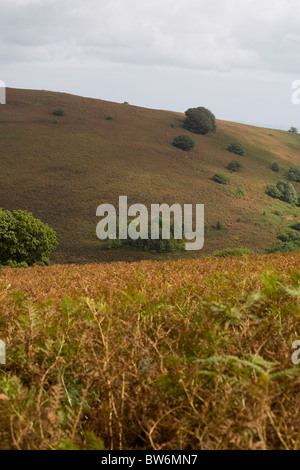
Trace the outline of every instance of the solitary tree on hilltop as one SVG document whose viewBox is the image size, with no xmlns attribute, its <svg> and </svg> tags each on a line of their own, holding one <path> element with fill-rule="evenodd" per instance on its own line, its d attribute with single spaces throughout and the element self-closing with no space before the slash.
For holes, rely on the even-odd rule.
<svg viewBox="0 0 300 470">
<path fill-rule="evenodd" d="M 216 130 L 217 126 L 216 125 L 216 120 L 214 114 L 209 110 L 204 107 L 199 107 L 195 108 L 190 108 L 185 112 L 186 118 L 184 121 L 183 126 L 186 129 L 194 133 L 203 135 Z"/>
</svg>

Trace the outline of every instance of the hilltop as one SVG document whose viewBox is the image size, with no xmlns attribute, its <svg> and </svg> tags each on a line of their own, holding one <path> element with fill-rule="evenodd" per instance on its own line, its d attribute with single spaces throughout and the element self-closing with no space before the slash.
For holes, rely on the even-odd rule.
<svg viewBox="0 0 300 470">
<path fill-rule="evenodd" d="M 125 260 L 134 261 L 144 258 L 162 259 L 166 256 L 124 249 L 105 251 L 95 234 L 97 219 L 95 215 L 97 206 L 103 203 L 111 203 L 117 206 L 119 195 L 127 195 L 129 204 L 140 203 L 148 206 L 152 203 L 180 203 L 205 204 L 206 236 L 204 250 L 196 253 L 182 253 L 176 256 L 202 256 L 219 249 L 242 246 L 258 252 L 263 252 L 275 243 L 278 232 L 299 219 L 300 209 L 271 198 L 265 194 L 265 187 L 283 178 L 290 167 L 300 163 L 300 136 L 296 134 L 217 120 L 218 131 L 204 136 L 191 134 L 197 145 L 188 153 L 171 146 L 174 137 L 189 133 L 181 127 L 185 114 L 140 108 L 129 104 L 122 104 L 45 91 L 7 89 L 7 105 L 0 107 L 0 206 L 5 209 L 26 209 L 57 230 L 59 245 L 51 261 L 63 263 L 73 262 L 78 263 Z M 237 156 L 225 150 L 232 141 L 240 141 L 246 149 L 245 157 Z M 226 167 L 230 161 L 239 158 L 243 165 L 241 172 L 230 174 Z M 230 185 L 219 185 L 211 179 L 215 173 L 222 173 L 230 177 Z M 57 107 L 64 110 L 64 117 L 57 117 L 52 114 Z M 281 167 L 280 173 L 274 173 L 270 167 L 276 161 Z M 241 186 L 245 197 L 240 199 L 233 192 Z M 215 229 L 218 219 L 224 230 Z M 299 194 L 300 183 L 293 183 Z M 195 106 L 199 105 L 195 97 Z"/>
</svg>

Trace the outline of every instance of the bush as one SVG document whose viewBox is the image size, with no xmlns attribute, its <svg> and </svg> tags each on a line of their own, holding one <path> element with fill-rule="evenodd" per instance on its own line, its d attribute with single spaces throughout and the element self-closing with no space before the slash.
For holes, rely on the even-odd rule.
<svg viewBox="0 0 300 470">
<path fill-rule="evenodd" d="M 227 148 L 227 150 L 238 155 L 243 156 L 245 155 L 245 151 L 243 145 L 241 143 L 237 142 L 232 142 Z"/>
<path fill-rule="evenodd" d="M 280 167 L 278 163 L 274 162 L 272 165 L 272 168 L 271 166 L 272 171 L 277 172 L 281 171 L 280 170 Z"/>
<path fill-rule="evenodd" d="M 183 126 L 186 129 L 194 133 L 203 135 L 216 130 L 217 126 L 216 125 L 216 120 L 214 114 L 209 110 L 204 107 L 199 107 L 195 108 L 190 108 L 185 112 L 186 118 L 184 121 Z"/>
<path fill-rule="evenodd" d="M 225 184 L 229 182 L 230 182 L 229 178 L 226 176 L 222 174 L 218 173 L 213 176 L 213 180 L 218 183 L 221 184 Z"/>
<path fill-rule="evenodd" d="M 108 240 L 106 243 L 106 249 L 116 249 L 124 247 L 129 247 L 134 249 L 156 253 L 163 253 L 174 252 L 183 249 L 183 240 L 174 238 L 174 224 L 175 223 L 171 222 L 170 231 L 170 239 L 162 239 L 162 220 L 160 217 L 159 222 L 159 228 L 160 238 L 155 240 L 150 238 L 148 239 L 141 239 L 133 240 L 130 238 L 123 240 L 118 239 L 114 240 Z M 149 234 L 151 231 L 151 226 L 149 226 Z"/>
<path fill-rule="evenodd" d="M 195 143 L 193 139 L 186 135 L 182 135 L 175 137 L 175 139 L 173 141 L 173 145 L 178 148 L 185 151 L 189 151 L 190 150 L 194 147 Z"/>
<path fill-rule="evenodd" d="M 245 198 L 245 194 L 244 190 L 240 184 L 237 188 L 231 188 L 229 187 L 225 189 L 226 193 L 228 196 L 236 198 L 241 199 Z"/>
<path fill-rule="evenodd" d="M 295 223 L 297 224 L 292 225 L 290 228 L 297 231 L 300 231 L 300 223 Z"/>
<path fill-rule="evenodd" d="M 216 229 L 218 230 L 222 230 L 223 228 L 222 224 L 221 224 L 220 220 L 218 220 L 216 225 Z"/>
<path fill-rule="evenodd" d="M 10 260 L 8 260 L 5 265 L 0 265 L 0 268 L 5 268 L 9 267 L 14 268 L 27 268 L 29 267 L 27 263 L 25 262 L 18 263 L 14 261 Z"/>
<path fill-rule="evenodd" d="M 53 115 L 58 116 L 64 116 L 65 113 L 64 112 L 62 109 L 58 109 L 54 111 L 53 110 Z"/>
<path fill-rule="evenodd" d="M 280 244 L 276 245 L 267 252 L 269 253 L 280 252 L 285 253 L 293 251 L 296 251 L 300 249 L 300 233 L 296 232 L 292 230 L 290 230 L 286 232 L 280 233 L 277 237 L 281 242 Z"/>
<path fill-rule="evenodd" d="M 291 183 L 280 180 L 282 181 L 278 181 L 277 185 L 267 185 L 266 189 L 266 193 L 273 198 L 282 200 L 283 201 L 293 205 L 297 202 L 298 198 L 298 196 L 295 189 Z"/>
<path fill-rule="evenodd" d="M 300 182 L 300 169 L 294 168 L 296 167 L 291 167 L 288 173 L 288 178 L 293 181 L 298 182 Z"/>
<path fill-rule="evenodd" d="M 107 115 L 105 119 L 109 121 L 114 120 L 114 117 L 112 115 L 108 115 L 108 117 Z"/>
<path fill-rule="evenodd" d="M 48 225 L 33 217 L 31 213 L 19 210 L 12 212 L 0 209 L 0 265 L 11 265 L 11 263 L 26 263 L 29 267 L 37 263 L 43 265 L 49 264 L 49 255 L 55 249 L 57 245 L 55 232 Z"/>
<path fill-rule="evenodd" d="M 236 160 L 231 161 L 228 165 L 227 168 L 227 169 L 233 172 L 237 172 L 238 171 L 242 168 L 242 164 L 238 161 Z"/>
<path fill-rule="evenodd" d="M 231 249 L 229 248 L 227 249 L 221 250 L 213 252 L 212 256 L 217 257 L 222 257 L 222 258 L 234 256 L 239 256 L 255 254 L 252 251 L 246 248 L 235 248 Z"/>
</svg>

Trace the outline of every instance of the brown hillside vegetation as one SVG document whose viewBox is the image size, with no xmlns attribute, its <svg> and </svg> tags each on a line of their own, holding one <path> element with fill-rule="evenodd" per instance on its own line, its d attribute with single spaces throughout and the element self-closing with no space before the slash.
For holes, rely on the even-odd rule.
<svg viewBox="0 0 300 470">
<path fill-rule="evenodd" d="M 123 263 L 77 266 L 71 265 L 17 269 L 1 269 L 0 274 L 0 337 L 7 344 L 7 364 L 0 368 L 0 449 L 195 449 L 300 449 L 299 389 L 300 383 L 299 367 L 292 364 L 292 342 L 300 338 L 299 316 L 300 280 L 299 263 L 300 253 L 277 255 L 160 262 Z"/>
<path fill-rule="evenodd" d="M 184 152 L 171 145 L 175 136 L 188 133 L 182 128 L 183 114 L 139 108 L 134 106 L 51 92 L 7 89 L 7 105 L 0 107 L 0 205 L 5 209 L 26 209 L 57 230 L 59 246 L 51 259 L 56 262 L 92 262 L 117 260 L 134 261 L 142 258 L 163 259 L 160 255 L 125 249 L 106 251 L 95 235 L 97 221 L 95 216 L 97 205 L 107 202 L 117 205 L 119 195 L 127 195 L 130 203 L 142 203 L 148 206 L 152 203 L 205 203 L 206 239 L 204 249 L 199 253 L 184 253 L 179 256 L 201 256 L 218 249 L 241 246 L 262 252 L 273 244 L 279 231 L 287 226 L 300 215 L 300 209 L 271 198 L 265 194 L 266 183 L 275 184 L 291 166 L 299 164 L 300 154 L 300 136 L 283 131 L 266 129 L 218 120 L 218 132 L 202 136 L 191 134 L 197 144 L 191 152 Z M 227 151 L 227 146 L 238 139 L 246 149 L 246 157 L 238 157 Z M 234 157 L 241 159 L 243 166 L 241 172 L 230 174 L 225 168 Z M 230 177 L 230 185 L 219 185 L 212 180 L 213 175 L 220 172 Z M 233 193 L 240 185 L 244 190 L 245 198 L 239 199 Z M 269 169 L 275 160 L 282 169 L 279 175 Z M 62 117 L 53 116 L 53 111 L 61 107 L 66 114 Z M 214 228 L 219 219 L 224 228 L 221 232 Z M 300 183 L 295 183 L 296 190 L 300 193 Z"/>
</svg>

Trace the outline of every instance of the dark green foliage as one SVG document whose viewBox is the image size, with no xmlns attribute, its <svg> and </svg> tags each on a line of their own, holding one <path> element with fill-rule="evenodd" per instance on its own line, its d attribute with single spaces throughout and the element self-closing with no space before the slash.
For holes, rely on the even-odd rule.
<svg viewBox="0 0 300 470">
<path fill-rule="evenodd" d="M 300 231 L 300 223 L 297 223 L 293 225 L 290 227 L 294 230 Z"/>
<path fill-rule="evenodd" d="M 109 121 L 114 120 L 114 117 L 112 115 L 108 115 L 108 117 L 107 115 L 105 119 Z"/>
<path fill-rule="evenodd" d="M 22 262 L 20 263 L 10 260 L 3 265 L 0 265 L 0 268 L 5 268 L 9 267 L 14 268 L 27 268 L 29 267 L 27 263 L 26 262 Z"/>
<path fill-rule="evenodd" d="M 272 168 L 271 166 L 272 171 L 277 172 L 281 171 L 280 170 L 280 167 L 278 163 L 274 162 L 272 165 Z"/>
<path fill-rule="evenodd" d="M 291 167 L 288 173 L 288 177 L 291 181 L 300 182 L 300 169 L 293 167 Z"/>
<path fill-rule="evenodd" d="M 297 194 L 295 190 L 295 189 L 291 183 L 282 180 L 278 182 L 276 186 L 274 185 L 267 185 L 266 192 L 268 195 L 276 199 L 279 199 L 292 205 L 296 203 L 298 198 Z"/>
<path fill-rule="evenodd" d="M 229 182 L 230 181 L 228 177 L 222 174 L 218 173 L 213 176 L 213 180 L 218 183 L 221 184 L 225 184 Z"/>
<path fill-rule="evenodd" d="M 216 226 L 217 230 L 222 230 L 223 228 L 222 224 L 221 224 L 220 220 L 218 220 Z"/>
<path fill-rule="evenodd" d="M 243 145 L 241 143 L 237 142 L 233 142 L 228 146 L 227 150 L 238 155 L 243 156 L 245 155 L 245 151 Z"/>
<path fill-rule="evenodd" d="M 170 125 L 171 128 L 175 128 L 175 125 L 173 124 Z"/>
<path fill-rule="evenodd" d="M 31 266 L 37 263 L 43 265 L 49 264 L 48 258 L 50 254 L 57 246 L 56 235 L 52 228 L 32 216 L 32 214 L 25 211 L 17 210 L 12 212 L 5 210 L 0 210 L 0 265 L 16 266 L 21 264 L 21 267 Z"/>
<path fill-rule="evenodd" d="M 235 172 L 239 171 L 242 167 L 242 165 L 239 161 L 235 160 L 232 161 L 228 164 L 227 169 L 231 171 L 231 172 Z"/>
<path fill-rule="evenodd" d="M 163 253 L 174 252 L 183 248 L 183 240 L 178 240 L 174 238 L 174 225 L 171 221 L 170 232 L 170 239 L 162 239 L 162 220 L 160 217 L 159 222 L 160 231 L 159 229 L 160 238 L 156 240 L 152 239 L 141 239 L 133 240 L 130 238 L 123 240 L 118 239 L 116 240 L 108 240 L 106 243 L 106 249 L 115 249 L 123 247 L 129 247 L 134 248 L 140 250 L 152 252 L 157 253 Z M 148 233 L 151 233 L 151 229 L 149 225 Z"/>
<path fill-rule="evenodd" d="M 288 252 L 300 250 L 300 235 L 297 231 L 289 230 L 289 231 L 279 234 L 277 238 L 279 239 L 281 243 L 275 246 L 268 251 L 268 253 L 281 252 L 285 253 Z M 299 223 L 299 227 L 300 229 L 300 225 Z"/>
<path fill-rule="evenodd" d="M 277 199 L 281 199 L 282 194 L 281 193 L 277 187 L 278 186 L 272 185 L 267 185 L 266 192 L 267 194 L 273 198 Z M 278 215 L 277 213 L 276 215 Z"/>
<path fill-rule="evenodd" d="M 58 116 L 64 116 L 65 113 L 64 112 L 62 109 L 58 109 L 54 111 L 53 110 L 53 115 Z"/>
<path fill-rule="evenodd" d="M 175 137 L 173 141 L 173 145 L 178 148 L 182 150 L 187 151 L 191 150 L 194 146 L 195 145 L 195 141 L 190 137 L 186 135 L 181 135 L 176 137 Z"/>
<path fill-rule="evenodd" d="M 295 127 L 291 127 L 288 132 L 295 133 L 297 134 L 298 133 L 298 129 Z"/>
<path fill-rule="evenodd" d="M 194 133 L 203 135 L 216 130 L 217 126 L 216 125 L 216 120 L 214 115 L 211 111 L 204 107 L 199 107 L 195 108 L 190 108 L 185 112 L 186 118 L 184 121 L 183 126 L 186 129 Z"/>
</svg>

